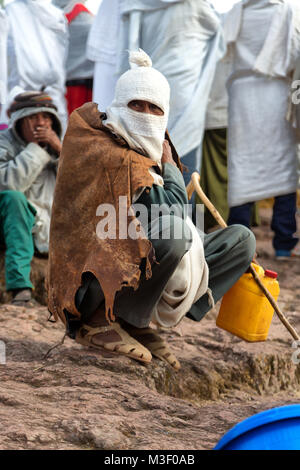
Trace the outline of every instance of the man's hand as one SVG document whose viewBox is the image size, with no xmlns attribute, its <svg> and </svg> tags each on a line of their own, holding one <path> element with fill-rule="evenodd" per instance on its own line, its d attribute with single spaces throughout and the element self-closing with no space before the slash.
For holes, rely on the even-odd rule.
<svg viewBox="0 0 300 470">
<path fill-rule="evenodd" d="M 60 140 L 55 132 L 52 128 L 38 126 L 38 127 L 35 128 L 34 133 L 33 132 L 34 137 L 39 144 L 48 144 L 53 150 L 59 154 L 61 151 L 62 146 Z"/>
<path fill-rule="evenodd" d="M 162 158 L 161 160 L 162 164 L 167 163 L 169 163 L 175 166 L 177 166 L 172 156 L 172 151 L 168 141 L 165 139 L 163 143 L 163 151 Z"/>
</svg>

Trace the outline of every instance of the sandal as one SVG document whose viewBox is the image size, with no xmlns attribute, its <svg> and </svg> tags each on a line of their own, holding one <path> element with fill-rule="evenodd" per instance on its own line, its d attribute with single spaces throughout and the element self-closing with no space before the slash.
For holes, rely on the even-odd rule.
<svg viewBox="0 0 300 470">
<path fill-rule="evenodd" d="M 95 348 L 103 351 L 104 350 L 116 354 L 121 354 L 144 363 L 150 363 L 152 358 L 151 352 L 129 335 L 126 331 L 122 329 L 119 323 L 115 322 L 109 325 L 97 327 L 93 327 L 83 324 L 76 334 L 75 340 L 82 345 Z"/>
<path fill-rule="evenodd" d="M 181 366 L 179 362 L 175 356 L 170 350 L 166 342 L 151 328 L 136 328 L 126 324 L 126 329 L 130 335 L 136 339 L 152 353 L 152 355 L 166 362 L 170 365 L 176 370 L 180 370 Z"/>
<path fill-rule="evenodd" d="M 32 297 L 31 289 L 20 289 L 13 292 L 13 297 L 10 303 L 11 305 L 21 307 L 32 308 L 37 306 L 38 304 L 37 303 Z"/>
</svg>

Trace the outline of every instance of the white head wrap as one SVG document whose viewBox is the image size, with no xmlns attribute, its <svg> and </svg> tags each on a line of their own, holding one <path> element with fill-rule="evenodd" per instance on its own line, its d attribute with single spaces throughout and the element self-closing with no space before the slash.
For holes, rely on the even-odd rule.
<svg viewBox="0 0 300 470">
<path fill-rule="evenodd" d="M 130 52 L 129 59 L 130 65 L 135 64 L 138 66 L 130 69 L 121 76 L 116 84 L 115 97 L 112 103 L 106 111 L 107 117 L 105 124 L 108 127 L 115 133 L 123 137 L 131 148 L 154 160 L 160 166 L 169 112 L 170 88 L 167 80 L 161 73 L 152 67 L 152 62 L 149 56 L 140 49 L 136 52 Z M 149 102 L 158 106 L 165 113 L 162 115 L 156 115 L 139 112 L 129 108 L 128 105 L 132 100 L 141 100 Z"/>
</svg>

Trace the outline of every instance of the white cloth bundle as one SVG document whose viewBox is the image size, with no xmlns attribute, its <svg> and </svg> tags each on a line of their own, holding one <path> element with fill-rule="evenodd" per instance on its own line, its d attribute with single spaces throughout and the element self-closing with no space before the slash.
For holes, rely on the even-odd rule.
<svg viewBox="0 0 300 470">
<path fill-rule="evenodd" d="M 201 238 L 196 228 L 191 219 L 187 217 L 186 222 L 192 233 L 193 240 L 191 247 L 181 260 L 175 271 L 169 280 L 157 305 L 153 310 L 152 321 L 163 327 L 175 327 L 189 311 L 192 305 L 201 297 L 208 292 L 213 307 L 213 301 L 209 287 L 208 289 L 209 271 L 208 266 L 205 259 L 203 243 Z"/>
</svg>

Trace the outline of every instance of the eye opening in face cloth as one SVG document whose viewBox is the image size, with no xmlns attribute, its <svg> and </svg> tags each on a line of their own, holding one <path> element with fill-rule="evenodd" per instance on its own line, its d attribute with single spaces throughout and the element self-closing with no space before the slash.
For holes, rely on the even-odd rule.
<svg viewBox="0 0 300 470">
<path fill-rule="evenodd" d="M 156 115 L 160 115 L 160 116 L 164 115 L 164 113 L 162 109 L 158 106 L 153 103 L 143 100 L 133 100 L 128 103 L 128 107 L 133 110 L 139 112 Z"/>
</svg>

